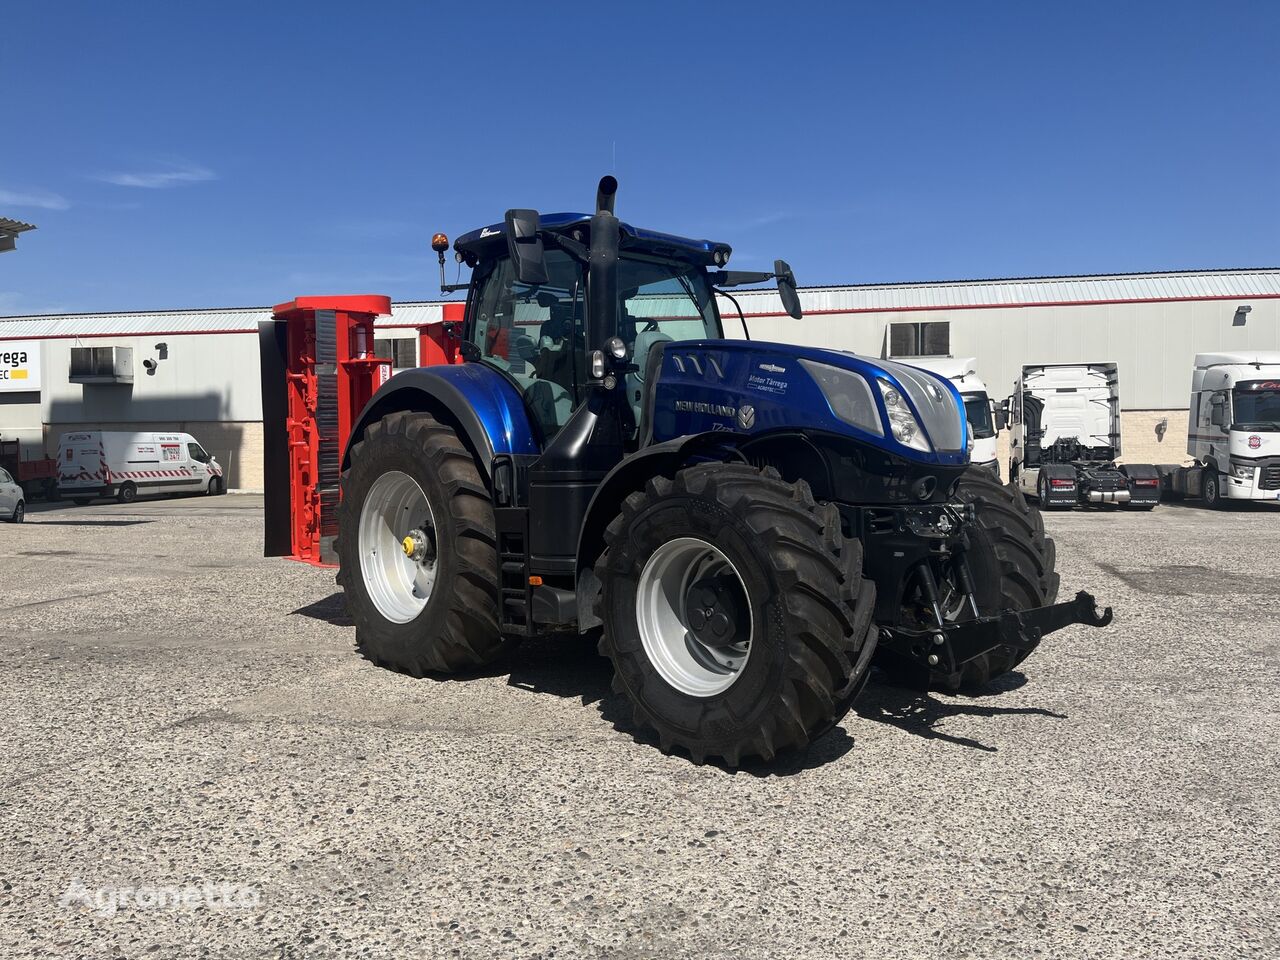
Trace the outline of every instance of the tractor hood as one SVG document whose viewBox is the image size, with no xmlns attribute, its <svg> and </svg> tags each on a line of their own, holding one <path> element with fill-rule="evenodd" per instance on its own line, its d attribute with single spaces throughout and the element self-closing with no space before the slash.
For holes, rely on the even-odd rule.
<svg viewBox="0 0 1280 960">
<path fill-rule="evenodd" d="M 925 464 L 960 465 L 968 463 L 970 442 L 962 398 L 952 382 L 937 374 L 889 360 L 875 360 L 840 351 L 756 341 L 684 341 L 663 343 L 660 364 L 637 356 L 638 365 L 655 379 L 650 395 L 654 442 L 715 430 L 752 434 L 801 430 L 845 434 L 902 458 Z"/>
</svg>

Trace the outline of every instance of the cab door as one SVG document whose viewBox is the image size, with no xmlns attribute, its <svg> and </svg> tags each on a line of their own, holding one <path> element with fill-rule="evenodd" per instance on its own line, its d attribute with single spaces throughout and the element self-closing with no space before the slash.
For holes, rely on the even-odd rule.
<svg viewBox="0 0 1280 960">
<path fill-rule="evenodd" d="M 220 471 L 216 471 L 212 458 L 197 442 L 188 438 L 186 445 L 186 451 L 191 471 L 194 477 L 193 483 L 186 488 L 191 490 L 200 491 L 206 489 L 214 476 L 220 475 Z"/>
</svg>

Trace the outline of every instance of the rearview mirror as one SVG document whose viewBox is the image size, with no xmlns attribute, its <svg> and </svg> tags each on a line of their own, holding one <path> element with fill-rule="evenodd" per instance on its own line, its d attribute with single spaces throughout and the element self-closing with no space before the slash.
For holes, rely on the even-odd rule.
<svg viewBox="0 0 1280 960">
<path fill-rule="evenodd" d="M 1216 426 L 1226 426 L 1226 408 L 1225 397 L 1221 394 L 1214 394 L 1211 398 L 1211 411 L 1210 424 Z"/>
<path fill-rule="evenodd" d="M 997 405 L 994 400 L 989 400 L 991 408 L 994 426 L 997 431 L 1001 431 L 1007 429 L 1008 425 L 1008 406 L 1009 402 L 1007 398 Z"/>
<path fill-rule="evenodd" d="M 520 283 L 531 285 L 545 284 L 548 280 L 545 263 L 543 243 L 539 235 L 540 218 L 537 210 L 507 210 L 505 217 L 508 251 Z"/>
<path fill-rule="evenodd" d="M 801 319 L 803 314 L 796 286 L 794 275 L 789 265 L 784 260 L 776 260 L 774 266 L 774 272 L 777 279 L 779 295 L 785 310 L 793 319 Z"/>
</svg>

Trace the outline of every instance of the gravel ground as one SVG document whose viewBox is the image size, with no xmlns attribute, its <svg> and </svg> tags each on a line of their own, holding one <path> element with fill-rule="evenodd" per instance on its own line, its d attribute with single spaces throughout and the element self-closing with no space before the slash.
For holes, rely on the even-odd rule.
<svg viewBox="0 0 1280 960">
<path fill-rule="evenodd" d="M 499 673 L 464 681 L 415 680 L 376 668 L 356 655 L 332 572 L 260 557 L 261 499 L 235 497 L 36 510 L 23 527 L 0 527 L 0 956 L 425 957 L 1274 957 L 1280 954 L 1278 754 L 1280 665 L 1280 509 L 1218 513 L 1171 505 L 1150 514 L 1052 514 L 1064 594 L 1087 587 L 1118 610 L 1111 629 L 1063 631 L 987 697 L 926 696 L 874 681 L 855 713 L 797 763 L 734 773 L 667 755 L 631 737 L 609 693 L 606 665 L 578 640 L 526 644 Z"/>
</svg>

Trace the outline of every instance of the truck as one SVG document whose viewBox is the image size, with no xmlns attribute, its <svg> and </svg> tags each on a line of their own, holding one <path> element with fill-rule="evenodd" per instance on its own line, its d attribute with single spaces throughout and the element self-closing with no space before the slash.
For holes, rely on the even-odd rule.
<svg viewBox="0 0 1280 960">
<path fill-rule="evenodd" d="M 1002 406 L 1008 411 L 1010 431 L 1009 481 L 1026 495 L 1035 496 L 1042 510 L 1118 505 L 1124 509 L 1151 510 L 1160 502 L 1160 480 L 1155 465 L 1116 463 L 1121 451 L 1121 434 L 1118 367 L 1114 362 L 1023 364 L 1012 395 Z"/>
<path fill-rule="evenodd" d="M 54 499 L 56 495 L 57 461 L 47 457 L 26 457 L 22 455 L 21 443 L 18 439 L 5 440 L 0 438 L 0 468 L 5 469 L 22 489 L 25 499 L 29 501 L 41 498 Z"/>
<path fill-rule="evenodd" d="M 1000 470 L 997 452 L 997 441 L 1001 419 L 1001 414 L 994 400 L 989 396 L 985 383 L 977 373 L 976 358 L 903 358 L 905 363 L 940 374 L 953 382 L 960 393 L 972 443 L 970 455 L 972 465 L 990 470 L 999 480 Z"/>
<path fill-rule="evenodd" d="M 59 441 L 58 466 L 58 490 L 60 497 L 84 506 L 96 499 L 115 499 L 122 503 L 132 503 L 140 494 L 203 493 L 215 495 L 225 492 L 223 468 L 191 434 L 178 432 L 68 431 L 62 434 Z"/>
<path fill-rule="evenodd" d="M 329 426 L 349 416 L 331 390 L 370 363 L 355 334 L 335 333 L 334 310 L 317 310 L 317 328 L 260 329 L 265 411 L 295 409 L 266 423 L 266 553 L 286 556 L 290 532 L 337 511 L 332 550 L 357 646 L 374 663 L 416 676 L 463 675 L 487 668 L 522 638 L 580 633 L 595 637 L 642 740 L 731 767 L 801 749 L 842 720 L 866 682 L 873 659 L 918 684 L 976 690 L 1020 664 L 1049 633 L 1071 624 L 1106 625 L 1112 617 L 1085 591 L 1059 603 L 1054 544 L 1022 494 L 971 463 L 962 397 L 949 379 L 904 364 L 802 345 L 725 339 L 716 291 L 774 280 L 787 314 L 803 317 L 794 272 L 780 259 L 770 271 L 729 271 L 730 245 L 632 226 L 615 216 L 616 179 L 605 176 L 598 185 L 594 213 L 547 214 L 519 208 L 453 242 L 455 258 L 472 269 L 465 290 L 458 363 L 438 363 L 389 376 L 340 432 L 332 466 L 340 485 L 311 497 L 303 486 L 327 475 Z M 442 276 L 448 237 L 435 235 Z M 309 410 L 315 410 L 316 432 L 301 430 Z M 304 315 L 302 297 L 284 312 Z"/>
<path fill-rule="evenodd" d="M 1188 417 L 1188 453 L 1194 462 L 1189 466 L 1164 464 L 1159 467 L 1163 492 L 1172 497 L 1199 497 L 1208 508 L 1224 508 L 1232 501 L 1280 501 L 1280 351 L 1244 351 L 1200 354 L 1195 357 Z"/>
</svg>

